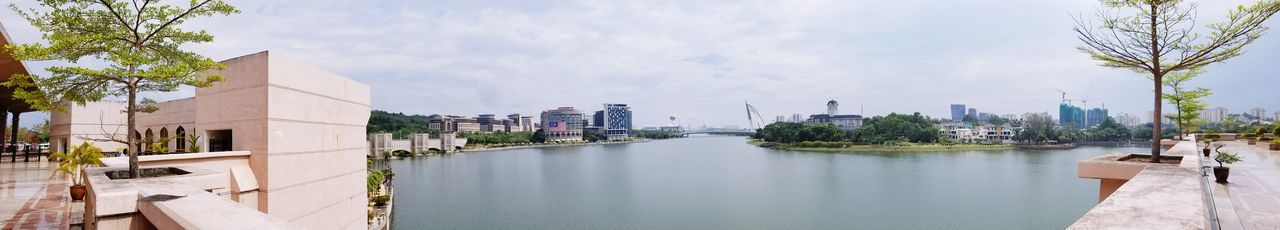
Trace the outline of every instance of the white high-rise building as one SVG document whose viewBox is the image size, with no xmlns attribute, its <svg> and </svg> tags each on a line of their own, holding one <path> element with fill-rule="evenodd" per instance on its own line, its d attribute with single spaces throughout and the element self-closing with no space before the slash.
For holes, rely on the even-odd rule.
<svg viewBox="0 0 1280 230">
<path fill-rule="evenodd" d="M 1266 109 L 1262 108 L 1255 108 L 1251 110 L 1251 115 L 1260 121 L 1263 120 L 1266 114 Z"/>
<path fill-rule="evenodd" d="M 1280 122 L 1280 111 L 1278 111 L 1274 113 L 1274 116 L 1273 121 L 1278 122 Z"/>
<path fill-rule="evenodd" d="M 1125 113 L 1121 113 L 1114 117 L 1116 122 L 1129 127 L 1141 125 L 1143 120 L 1139 117 L 1135 116 Z"/>
<path fill-rule="evenodd" d="M 1227 110 L 1222 107 L 1217 107 L 1215 108 L 1209 108 L 1202 111 L 1200 118 L 1210 123 L 1216 123 L 1224 121 L 1224 119 L 1227 119 Z"/>
<path fill-rule="evenodd" d="M 799 123 L 803 121 L 801 114 L 793 114 L 791 118 L 790 122 Z"/>
</svg>

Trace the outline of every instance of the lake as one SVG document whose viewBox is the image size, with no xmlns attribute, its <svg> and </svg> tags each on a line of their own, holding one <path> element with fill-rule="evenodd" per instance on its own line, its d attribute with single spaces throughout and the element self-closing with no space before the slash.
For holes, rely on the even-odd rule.
<svg viewBox="0 0 1280 230">
<path fill-rule="evenodd" d="M 396 174 L 396 200 L 393 226 L 397 229 L 1064 229 L 1096 204 L 1098 180 L 1076 178 L 1076 162 L 1111 152 L 1145 152 L 1143 148 L 1084 147 L 1070 150 L 1018 150 L 974 152 L 886 153 L 821 153 L 786 151 L 762 148 L 747 144 L 744 137 L 697 136 L 688 138 L 624 144 L 518 149 L 394 160 L 389 164 Z"/>
</svg>

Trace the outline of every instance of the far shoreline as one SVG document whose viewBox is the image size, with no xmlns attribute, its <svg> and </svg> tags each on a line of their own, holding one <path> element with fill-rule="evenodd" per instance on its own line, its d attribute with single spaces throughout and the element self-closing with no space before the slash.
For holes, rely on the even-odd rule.
<svg viewBox="0 0 1280 230">
<path fill-rule="evenodd" d="M 782 150 L 812 152 L 836 153 L 841 152 L 892 152 L 899 153 L 922 152 L 950 152 L 973 151 L 1001 151 L 1017 149 L 1014 145 L 992 145 L 966 144 L 950 145 L 932 144 L 901 146 L 865 145 L 855 145 L 847 147 L 836 148 L 816 147 L 770 147 L 764 146 L 767 142 L 753 139 L 748 141 L 747 143 L 758 147 L 765 148 Z"/>
<path fill-rule="evenodd" d="M 488 148 L 489 147 L 479 148 L 465 148 L 457 153 L 480 152 L 498 151 L 507 150 L 523 149 L 532 148 L 562 147 L 577 146 L 606 145 L 617 144 L 621 144 L 642 143 L 651 141 L 653 139 L 635 139 L 637 140 L 621 141 L 591 142 L 585 143 L 569 143 L 547 144 L 524 145 Z"/>
</svg>

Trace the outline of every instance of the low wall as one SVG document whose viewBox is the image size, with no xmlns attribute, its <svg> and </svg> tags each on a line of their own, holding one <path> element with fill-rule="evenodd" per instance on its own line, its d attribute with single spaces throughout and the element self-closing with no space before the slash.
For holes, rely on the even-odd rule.
<svg viewBox="0 0 1280 230">
<path fill-rule="evenodd" d="M 86 199 L 85 226 L 89 229 L 147 229 L 151 228 L 168 229 L 217 228 L 231 226 L 258 226 L 266 228 L 288 228 L 287 222 L 270 217 L 261 212 L 257 204 L 257 182 L 249 165 L 249 151 L 195 153 L 139 156 L 140 168 L 174 167 L 186 170 L 192 174 L 136 179 L 109 179 L 104 172 L 118 170 L 128 170 L 128 157 L 118 157 L 102 159 L 106 167 L 86 169 L 84 175 L 88 192 Z M 139 198 L 156 194 L 179 195 L 183 198 L 165 202 L 142 202 Z"/>
<path fill-rule="evenodd" d="M 1200 166 L 1203 159 L 1199 156 L 1197 143 L 1193 139 L 1188 141 L 1161 143 L 1169 147 L 1164 156 L 1182 156 L 1182 161 L 1178 164 L 1153 164 L 1137 162 L 1124 162 L 1116 161 L 1121 154 L 1110 154 L 1079 162 L 1078 177 L 1101 179 L 1100 196 L 1100 203 L 1071 225 L 1068 229 L 1203 229 L 1208 226 L 1205 216 L 1201 183 Z"/>
</svg>

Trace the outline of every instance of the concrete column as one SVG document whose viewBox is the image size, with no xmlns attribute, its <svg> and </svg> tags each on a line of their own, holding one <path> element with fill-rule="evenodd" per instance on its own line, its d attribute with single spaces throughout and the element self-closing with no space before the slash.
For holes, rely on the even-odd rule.
<svg viewBox="0 0 1280 230">
<path fill-rule="evenodd" d="M 17 140 L 19 119 L 20 113 L 14 111 L 12 121 L 10 127 L 10 146 L 12 146 L 12 157 L 11 162 L 16 162 L 16 156 L 18 151 L 18 147 L 16 146 Z"/>
</svg>

